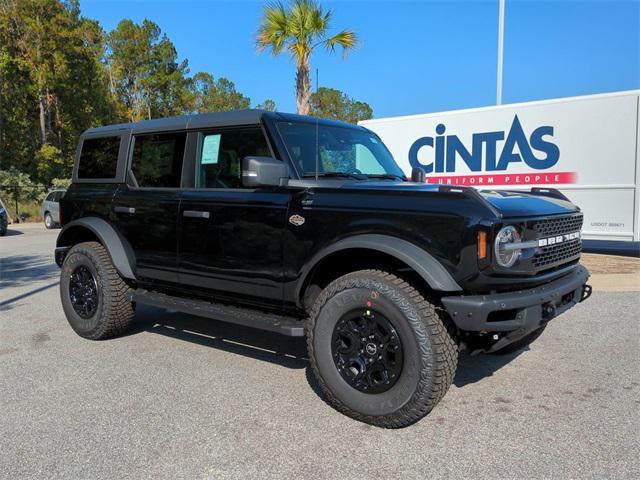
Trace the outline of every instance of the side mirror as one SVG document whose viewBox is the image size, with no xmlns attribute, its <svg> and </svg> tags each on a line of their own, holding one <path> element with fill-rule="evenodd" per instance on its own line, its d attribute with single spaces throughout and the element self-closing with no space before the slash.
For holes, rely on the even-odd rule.
<svg viewBox="0 0 640 480">
<path fill-rule="evenodd" d="M 243 159 L 242 164 L 242 182 L 243 186 L 251 188 L 267 186 L 284 186 L 288 183 L 289 177 L 289 167 L 282 161 L 269 157 L 248 156 Z"/>
<path fill-rule="evenodd" d="M 413 182 L 424 183 L 426 179 L 426 175 L 424 170 L 421 168 L 417 167 L 413 167 L 412 169 L 411 176 L 411 181 Z"/>
</svg>

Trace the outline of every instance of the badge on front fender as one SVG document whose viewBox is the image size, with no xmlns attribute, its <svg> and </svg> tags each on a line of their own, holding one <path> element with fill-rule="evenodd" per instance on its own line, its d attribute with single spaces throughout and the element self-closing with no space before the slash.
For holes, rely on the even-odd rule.
<svg viewBox="0 0 640 480">
<path fill-rule="evenodd" d="M 289 222 L 295 226 L 300 226 L 304 224 L 305 222 L 305 218 L 300 215 L 296 214 L 289 216 Z"/>
</svg>

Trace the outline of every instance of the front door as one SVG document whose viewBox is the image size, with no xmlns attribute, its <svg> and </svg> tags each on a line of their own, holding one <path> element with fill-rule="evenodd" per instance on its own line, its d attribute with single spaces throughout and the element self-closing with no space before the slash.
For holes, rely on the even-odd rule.
<svg viewBox="0 0 640 480">
<path fill-rule="evenodd" d="M 260 126 L 252 126 L 199 132 L 195 138 L 194 188 L 183 190 L 180 208 L 182 226 L 179 247 L 180 283 L 206 290 L 219 299 L 229 299 L 249 304 L 262 303 L 268 298 L 275 306 L 282 303 L 283 254 L 282 249 L 290 193 L 283 189 L 245 189 L 241 183 L 241 161 L 246 156 L 272 156 Z"/>
<path fill-rule="evenodd" d="M 121 234 L 131 245 L 135 259 L 137 277 L 143 280 L 178 281 L 178 265 L 177 252 L 181 173 L 185 147 L 186 132 L 181 132 L 135 136 L 128 185 L 121 187 L 116 194 L 113 203 L 114 222 Z"/>
</svg>

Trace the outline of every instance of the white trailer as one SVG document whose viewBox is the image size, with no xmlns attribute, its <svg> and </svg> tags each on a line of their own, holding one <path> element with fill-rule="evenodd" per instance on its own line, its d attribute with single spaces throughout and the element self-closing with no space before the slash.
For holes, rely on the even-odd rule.
<svg viewBox="0 0 640 480">
<path fill-rule="evenodd" d="M 640 171 L 638 167 L 640 127 L 640 90 L 628 91 L 427 114 L 375 119 L 359 123 L 380 136 L 402 168 L 409 175 L 413 166 L 425 169 L 427 182 L 469 186 L 487 189 L 528 189 L 532 187 L 552 187 L 560 190 L 584 211 L 583 239 L 586 250 L 623 251 L 640 255 Z"/>
</svg>

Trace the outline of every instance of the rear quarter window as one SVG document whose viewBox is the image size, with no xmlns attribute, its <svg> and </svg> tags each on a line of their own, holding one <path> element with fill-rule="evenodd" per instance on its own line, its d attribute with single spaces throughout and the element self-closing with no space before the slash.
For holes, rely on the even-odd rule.
<svg viewBox="0 0 640 480">
<path fill-rule="evenodd" d="M 119 135 L 114 137 L 108 137 L 84 139 L 80 155 L 78 169 L 78 178 L 83 179 L 113 179 L 116 175 L 120 145 L 121 139 Z"/>
</svg>

